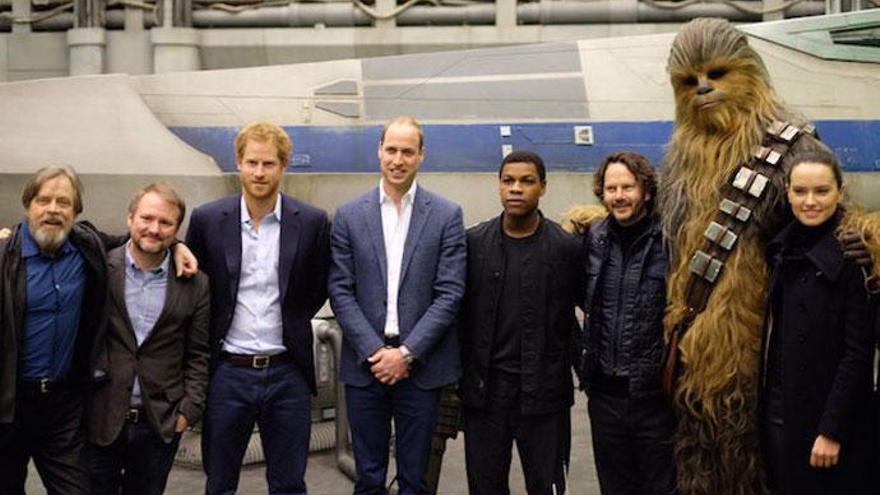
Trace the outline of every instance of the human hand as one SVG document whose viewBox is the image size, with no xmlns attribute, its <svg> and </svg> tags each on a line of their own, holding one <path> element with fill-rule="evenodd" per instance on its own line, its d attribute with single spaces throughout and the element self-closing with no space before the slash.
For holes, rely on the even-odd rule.
<svg viewBox="0 0 880 495">
<path fill-rule="evenodd" d="M 828 468 L 837 465 L 839 460 L 840 443 L 820 434 L 816 439 L 812 448 L 810 459 L 810 466 L 816 468 Z"/>
<path fill-rule="evenodd" d="M 187 429 L 188 425 L 188 421 L 186 417 L 182 414 L 178 414 L 175 426 L 174 433 L 183 433 Z"/>
<path fill-rule="evenodd" d="M 195 256 L 189 248 L 184 243 L 180 242 L 173 246 L 174 260 L 176 268 L 176 276 L 189 278 L 194 276 L 198 271 L 198 262 Z"/>
<path fill-rule="evenodd" d="M 12 232 L 9 228 L 3 227 L 5 228 L 0 228 L 0 239 L 5 239 L 10 237 L 12 233 Z"/>
<path fill-rule="evenodd" d="M 368 360 L 372 365 L 370 369 L 378 381 L 386 385 L 393 385 L 409 376 L 409 366 L 399 348 L 383 348 L 374 353 Z"/>
</svg>

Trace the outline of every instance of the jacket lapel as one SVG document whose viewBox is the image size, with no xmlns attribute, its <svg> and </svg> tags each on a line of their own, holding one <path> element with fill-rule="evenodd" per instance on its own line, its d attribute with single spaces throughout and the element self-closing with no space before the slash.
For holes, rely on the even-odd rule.
<svg viewBox="0 0 880 495">
<path fill-rule="evenodd" d="M 128 245 L 123 246 L 111 252 L 110 256 L 108 256 L 108 286 L 112 301 L 110 303 L 115 305 L 118 313 L 125 326 L 119 333 L 122 340 L 132 352 L 136 352 L 138 346 L 137 345 L 135 334 L 127 309 L 127 305 L 125 299 L 125 251 Z"/>
<path fill-rule="evenodd" d="M 228 279 L 228 288 L 230 292 L 230 300 L 235 301 L 237 298 L 237 290 L 239 281 L 241 266 L 242 247 L 241 234 L 241 213 L 240 196 L 236 196 L 240 199 L 231 208 L 224 210 L 220 228 L 223 238 Z"/>
<path fill-rule="evenodd" d="M 299 211 L 293 203 L 286 196 L 282 194 L 281 198 L 282 204 L 280 243 L 279 252 L 279 286 L 281 301 L 284 301 L 289 284 L 293 263 L 297 253 L 300 225 Z"/>
<path fill-rule="evenodd" d="M 404 280 L 415 250 L 417 244 L 430 212 L 430 198 L 421 188 L 417 188 L 415 195 L 412 214 L 408 231 L 404 246 L 403 256 L 401 265 L 400 282 Z"/>
<path fill-rule="evenodd" d="M 379 192 L 377 187 L 362 203 L 362 208 L 367 224 L 367 229 L 380 267 L 381 278 L 383 286 L 387 288 L 387 282 L 384 275 L 387 274 L 387 262 L 384 244 L 384 238 L 379 201 Z"/>
</svg>

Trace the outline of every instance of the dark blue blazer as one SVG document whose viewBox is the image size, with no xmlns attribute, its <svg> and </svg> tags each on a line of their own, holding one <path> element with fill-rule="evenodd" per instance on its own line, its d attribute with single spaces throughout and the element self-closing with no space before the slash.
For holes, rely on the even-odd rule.
<svg viewBox="0 0 880 495">
<path fill-rule="evenodd" d="M 311 320 L 327 298 L 326 284 L 329 261 L 329 223 L 325 212 L 282 194 L 279 272 L 279 281 L 282 306 L 283 342 L 315 394 L 316 391 Z M 233 318 L 241 269 L 241 195 L 234 195 L 200 206 L 192 212 L 186 242 L 198 259 L 201 268 L 210 278 L 211 298 L 210 342 L 212 370 L 216 368 L 222 344 Z"/>
<path fill-rule="evenodd" d="M 415 195 L 412 216 L 404 248 L 399 285 L 398 312 L 401 343 L 413 352 L 417 359 L 410 377 L 421 389 L 433 389 L 456 381 L 461 376 L 457 335 L 453 327 L 464 291 L 466 267 L 466 249 L 461 207 L 418 186 Z M 384 345 L 383 334 L 386 316 L 386 276 L 387 272 L 378 187 L 339 208 L 335 215 L 332 236 L 332 258 L 329 283 L 331 304 L 344 335 L 341 363 L 341 381 L 356 386 L 366 386 L 374 379 L 366 359 Z"/>
</svg>

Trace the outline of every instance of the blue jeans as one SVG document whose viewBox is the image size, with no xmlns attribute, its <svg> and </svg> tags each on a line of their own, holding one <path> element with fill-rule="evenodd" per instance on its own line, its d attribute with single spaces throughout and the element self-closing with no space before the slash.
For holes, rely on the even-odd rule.
<svg viewBox="0 0 880 495">
<path fill-rule="evenodd" d="M 436 423 L 439 405 L 440 389 L 421 390 L 408 378 L 389 387 L 375 380 L 365 387 L 346 386 L 346 400 L 352 438 L 352 443 L 358 477 L 354 490 L 354 494 L 386 494 L 385 483 L 387 472 L 392 419 L 394 421 L 396 436 L 396 446 L 397 476 L 400 495 L 424 494 L 424 475 L 427 468 L 432 437 Z"/>
<path fill-rule="evenodd" d="M 270 494 L 306 494 L 305 473 L 308 456 L 311 422 L 311 392 L 303 376 L 293 363 L 282 363 L 261 369 L 234 366 L 221 361 L 211 380 L 204 417 L 202 442 L 204 467 L 207 476 L 206 493 L 210 495 L 234 494 L 237 489 L 242 461 L 255 424 L 259 425 L 260 436 L 265 456 L 268 490 Z"/>
<path fill-rule="evenodd" d="M 86 448 L 92 487 L 90 495 L 160 495 L 164 492 L 168 475 L 172 467 L 173 459 L 179 444 L 180 434 L 176 434 L 171 443 L 166 443 L 145 421 L 137 424 L 126 424 L 113 444 L 105 447 L 91 444 Z"/>
</svg>

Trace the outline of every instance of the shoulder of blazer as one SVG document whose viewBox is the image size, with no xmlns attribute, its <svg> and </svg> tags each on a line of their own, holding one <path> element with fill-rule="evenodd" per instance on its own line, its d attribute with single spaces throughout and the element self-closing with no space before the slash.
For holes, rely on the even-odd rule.
<svg viewBox="0 0 880 495">
<path fill-rule="evenodd" d="M 193 216 L 209 216 L 231 211 L 238 208 L 242 197 L 239 193 L 234 195 L 228 196 L 206 203 L 195 208 L 192 213 Z"/>
</svg>

